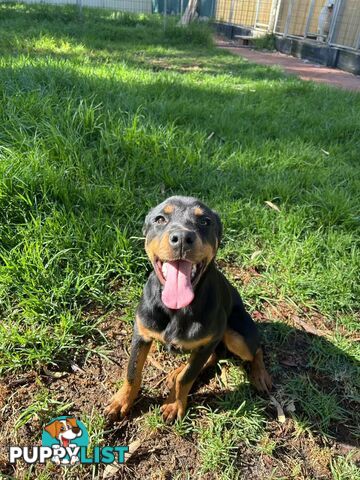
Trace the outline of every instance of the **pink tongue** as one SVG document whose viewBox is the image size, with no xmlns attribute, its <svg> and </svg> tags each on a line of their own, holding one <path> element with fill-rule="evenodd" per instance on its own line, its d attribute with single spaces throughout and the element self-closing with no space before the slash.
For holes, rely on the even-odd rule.
<svg viewBox="0 0 360 480">
<path fill-rule="evenodd" d="M 191 283 L 191 277 L 192 263 L 187 261 L 180 260 L 178 261 L 167 262 L 167 268 L 165 285 L 162 294 L 162 301 L 169 309 L 179 309 L 188 306 L 192 301 L 194 297 L 193 289 Z"/>
</svg>

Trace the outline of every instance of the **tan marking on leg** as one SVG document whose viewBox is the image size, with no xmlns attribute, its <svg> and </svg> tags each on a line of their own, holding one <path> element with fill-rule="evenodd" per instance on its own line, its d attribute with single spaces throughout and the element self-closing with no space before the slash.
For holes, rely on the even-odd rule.
<svg viewBox="0 0 360 480">
<path fill-rule="evenodd" d="M 252 383 L 257 390 L 261 392 L 265 392 L 269 393 L 272 387 L 272 380 L 265 367 L 263 359 L 263 352 L 260 347 L 256 352 L 254 359 L 251 365 L 250 379 Z"/>
<path fill-rule="evenodd" d="M 187 398 L 190 391 L 196 379 L 196 378 L 188 383 L 184 385 L 181 381 L 190 366 L 194 360 L 194 356 L 197 355 L 195 351 L 190 357 L 187 364 L 183 367 L 176 377 L 175 381 L 168 396 L 160 410 L 162 414 L 164 420 L 169 423 L 176 419 L 180 419 L 184 417 L 186 409 L 187 403 Z"/>
<path fill-rule="evenodd" d="M 186 366 L 188 364 L 183 364 L 178 367 L 167 374 L 166 383 L 169 389 L 172 389 L 174 385 L 175 381 L 177 377 Z M 209 368 L 216 365 L 217 361 L 217 356 L 215 352 L 213 352 L 208 359 L 204 366 L 202 367 L 201 372 L 202 372 L 208 368 Z"/>
<path fill-rule="evenodd" d="M 212 367 L 216 365 L 218 359 L 217 358 L 217 354 L 214 352 L 213 352 L 208 359 L 203 367 L 202 366 L 202 371 L 203 371 L 208 368 Z"/>
<path fill-rule="evenodd" d="M 238 356 L 243 360 L 248 361 L 253 361 L 254 355 L 250 352 L 249 348 L 246 343 L 244 337 L 232 329 L 228 328 L 225 332 L 222 340 L 228 349 L 233 353 Z"/>
<path fill-rule="evenodd" d="M 190 382 L 187 384 L 181 384 L 181 379 L 187 370 L 188 364 L 180 372 L 177 376 L 169 394 L 161 409 L 162 416 L 164 420 L 168 423 L 170 423 L 176 419 L 180 419 L 184 417 L 186 409 L 187 403 L 187 397 L 190 390 L 194 382 L 195 381 Z"/>
<path fill-rule="evenodd" d="M 151 343 L 140 345 L 140 347 L 136 361 L 135 374 L 135 378 L 131 383 L 126 379 L 118 392 L 111 398 L 110 403 L 105 410 L 105 414 L 109 416 L 111 419 L 115 419 L 118 415 L 125 416 L 128 412 L 137 396 L 141 385 L 142 373 L 143 367 L 150 349 Z"/>
<path fill-rule="evenodd" d="M 172 389 L 174 385 L 176 379 L 178 375 L 186 366 L 186 364 L 183 364 L 181 365 L 175 369 L 169 372 L 166 378 L 166 383 L 169 389 Z"/>
<path fill-rule="evenodd" d="M 141 319 L 137 314 L 136 318 L 136 322 L 138 331 L 140 335 L 145 341 L 149 341 L 154 339 L 159 341 L 165 344 L 162 332 L 158 332 L 150 329 L 143 325 Z"/>
</svg>

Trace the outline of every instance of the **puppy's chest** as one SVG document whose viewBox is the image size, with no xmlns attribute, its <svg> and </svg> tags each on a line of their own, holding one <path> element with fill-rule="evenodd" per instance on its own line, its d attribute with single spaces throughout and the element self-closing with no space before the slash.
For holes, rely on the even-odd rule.
<svg viewBox="0 0 360 480">
<path fill-rule="evenodd" d="M 208 327 L 195 319 L 194 317 L 190 318 L 176 315 L 170 317 L 161 315 L 148 315 L 141 318 L 137 317 L 138 332 L 143 338 L 154 339 L 159 341 L 167 346 L 170 351 L 191 351 L 209 342 L 210 337 Z"/>
<path fill-rule="evenodd" d="M 171 351 L 190 351 L 208 343 L 211 337 L 204 326 L 200 322 L 192 321 L 189 325 L 183 324 L 179 320 L 172 319 L 168 324 L 163 332 L 163 342 L 167 345 Z"/>
</svg>

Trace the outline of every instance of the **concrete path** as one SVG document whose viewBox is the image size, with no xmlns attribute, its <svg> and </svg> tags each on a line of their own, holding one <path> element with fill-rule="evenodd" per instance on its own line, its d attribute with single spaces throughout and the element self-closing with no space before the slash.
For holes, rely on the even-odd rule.
<svg viewBox="0 0 360 480">
<path fill-rule="evenodd" d="M 319 65 L 277 52 L 267 52 L 255 50 L 241 46 L 237 46 L 231 41 L 216 37 L 215 42 L 218 47 L 228 50 L 235 54 L 245 58 L 254 63 L 270 66 L 279 66 L 287 73 L 297 75 L 303 80 L 319 82 L 349 90 L 356 91 L 360 91 L 360 77 L 344 71 Z"/>
</svg>

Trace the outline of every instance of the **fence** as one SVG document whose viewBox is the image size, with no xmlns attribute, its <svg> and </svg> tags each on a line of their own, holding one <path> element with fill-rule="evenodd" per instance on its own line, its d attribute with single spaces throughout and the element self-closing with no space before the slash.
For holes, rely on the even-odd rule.
<svg viewBox="0 0 360 480">
<path fill-rule="evenodd" d="M 261 30 L 263 29 L 267 30 L 271 25 L 271 21 L 274 16 L 274 2 L 271 0 L 262 0 L 257 1 L 249 0 L 216 0 L 215 19 L 219 21 Z"/>
<path fill-rule="evenodd" d="M 215 0 L 199 0 L 199 12 L 201 16 L 213 17 L 217 22 L 244 27 L 260 34 L 266 32 L 288 37 L 303 38 L 342 48 L 358 51 L 360 50 L 360 0 Z M 69 4 L 138 13 L 154 13 L 179 14 L 185 10 L 189 0 L 22 0 L 26 3 Z"/>
<path fill-rule="evenodd" d="M 180 15 L 185 9 L 189 0 L 20 0 L 24 3 L 31 4 L 41 3 L 55 5 L 76 5 L 80 7 L 86 7 L 103 8 L 115 11 L 119 11 L 135 13 L 165 13 L 171 15 Z M 213 17 L 216 0 L 200 0 L 199 5 L 199 12 L 201 16 Z"/>
<path fill-rule="evenodd" d="M 360 50 L 360 0 L 336 0 L 332 1 L 322 0 L 217 0 L 214 15 L 216 21 L 240 26 L 261 32 L 276 33 L 277 35 L 308 39 L 342 48 L 356 50 Z"/>
<path fill-rule="evenodd" d="M 20 0 L 24 3 L 31 4 L 37 4 L 41 3 L 55 5 L 75 5 L 87 7 L 105 8 L 110 10 L 119 11 L 129 12 L 134 13 L 151 13 L 153 7 L 152 0 Z"/>
</svg>

